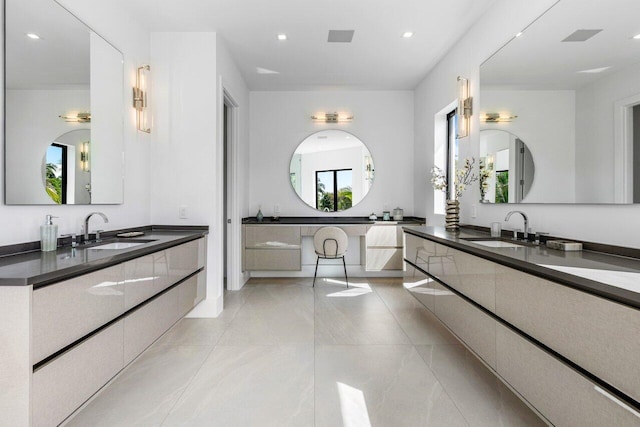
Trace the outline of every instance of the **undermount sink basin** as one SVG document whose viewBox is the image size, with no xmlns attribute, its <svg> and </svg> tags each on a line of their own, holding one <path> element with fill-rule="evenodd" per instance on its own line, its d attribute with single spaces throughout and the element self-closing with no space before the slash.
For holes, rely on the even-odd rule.
<svg viewBox="0 0 640 427">
<path fill-rule="evenodd" d="M 116 250 L 127 249 L 146 244 L 154 240 L 137 240 L 135 241 L 121 241 L 109 242 L 102 244 L 90 247 L 89 249 L 100 250 Z"/>
<path fill-rule="evenodd" d="M 497 248 L 519 248 L 525 246 L 529 246 L 523 242 L 522 244 L 511 241 L 507 241 L 496 238 L 490 239 L 492 238 L 463 238 L 463 239 L 471 242 L 477 244 L 488 247 Z"/>
</svg>

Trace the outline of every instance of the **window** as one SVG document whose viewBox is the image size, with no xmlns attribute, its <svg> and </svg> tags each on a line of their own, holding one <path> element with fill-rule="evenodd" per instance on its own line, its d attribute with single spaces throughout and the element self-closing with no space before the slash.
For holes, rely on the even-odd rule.
<svg viewBox="0 0 640 427">
<path fill-rule="evenodd" d="M 67 147 L 60 144 L 52 143 L 48 149 L 46 155 L 46 192 L 53 201 L 58 204 L 66 204 L 67 172 L 66 168 L 67 164 Z"/>
<path fill-rule="evenodd" d="M 446 169 L 445 171 L 447 179 L 447 196 L 450 200 L 455 198 L 455 173 L 458 162 L 458 141 L 456 137 L 457 121 L 456 109 L 447 114 L 447 140 L 446 163 Z"/>
<path fill-rule="evenodd" d="M 352 206 L 352 169 L 342 169 L 338 170 L 334 170 L 316 171 L 316 208 L 328 212 L 345 210 Z"/>
</svg>

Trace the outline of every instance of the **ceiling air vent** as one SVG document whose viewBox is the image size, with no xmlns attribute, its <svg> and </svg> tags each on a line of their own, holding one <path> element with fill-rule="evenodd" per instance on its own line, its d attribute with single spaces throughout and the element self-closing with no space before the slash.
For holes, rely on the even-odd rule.
<svg viewBox="0 0 640 427">
<path fill-rule="evenodd" d="M 577 30 L 561 41 L 564 42 L 583 42 L 591 38 L 603 30 L 601 29 L 581 29 Z"/>
<path fill-rule="evenodd" d="M 328 37 L 328 42 L 333 43 L 348 43 L 352 42 L 355 30 L 329 30 Z"/>
</svg>

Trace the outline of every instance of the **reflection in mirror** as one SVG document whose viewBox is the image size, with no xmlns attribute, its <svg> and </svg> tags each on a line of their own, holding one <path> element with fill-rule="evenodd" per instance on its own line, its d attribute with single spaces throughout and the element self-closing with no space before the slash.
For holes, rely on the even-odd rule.
<svg viewBox="0 0 640 427">
<path fill-rule="evenodd" d="M 57 138 L 48 148 L 45 155 L 45 159 L 42 169 L 42 174 L 47 195 L 57 204 L 91 204 L 91 176 L 89 164 L 90 130 L 82 129 L 68 132 Z"/>
<path fill-rule="evenodd" d="M 369 151 L 363 143 L 355 136 L 340 130 L 325 130 L 313 134 L 306 138 L 297 148 L 292 157 L 290 165 L 290 180 L 292 186 L 300 198 L 309 206 L 320 211 L 331 212 L 346 210 L 360 202 L 368 192 L 374 180 L 374 167 L 373 160 Z"/>
<path fill-rule="evenodd" d="M 123 99 L 123 58 L 121 53 L 54 1 L 48 0 L 6 0 L 5 25 L 6 36 L 5 63 L 5 203 L 26 205 L 37 204 L 110 204 L 123 202 L 123 123 L 122 119 Z"/>
<path fill-rule="evenodd" d="M 525 143 L 517 136 L 501 130 L 481 130 L 480 135 L 480 175 L 479 180 L 481 199 L 481 203 L 516 203 L 527 202 L 526 197 L 530 190 L 534 180 L 535 168 L 532 155 Z"/>
<path fill-rule="evenodd" d="M 640 3 L 636 0 L 613 0 L 605 2 L 587 2 L 580 0 L 561 0 L 542 16 L 480 66 L 480 116 L 485 117 L 490 113 L 518 117 L 507 123 L 482 123 L 482 129 L 503 129 L 521 137 L 534 154 L 538 173 L 535 186 L 524 201 L 530 203 L 640 203 L 640 172 L 633 164 L 640 164 L 640 123 L 638 110 L 640 102 L 640 38 L 634 38 L 640 31 L 637 18 L 640 14 Z"/>
</svg>

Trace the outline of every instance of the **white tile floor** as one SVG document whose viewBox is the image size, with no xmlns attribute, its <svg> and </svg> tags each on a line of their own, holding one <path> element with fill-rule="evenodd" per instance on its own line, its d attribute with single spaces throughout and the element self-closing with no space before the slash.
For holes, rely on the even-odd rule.
<svg viewBox="0 0 640 427">
<path fill-rule="evenodd" d="M 182 319 L 68 422 L 69 426 L 391 426 L 534 426 L 545 424 L 500 382 L 443 327 L 435 317 L 404 290 L 400 279 L 354 279 L 355 286 L 347 290 L 339 280 L 319 280 L 313 290 L 310 279 L 253 279 L 241 291 L 225 293 L 225 310 L 218 319 Z"/>
</svg>

